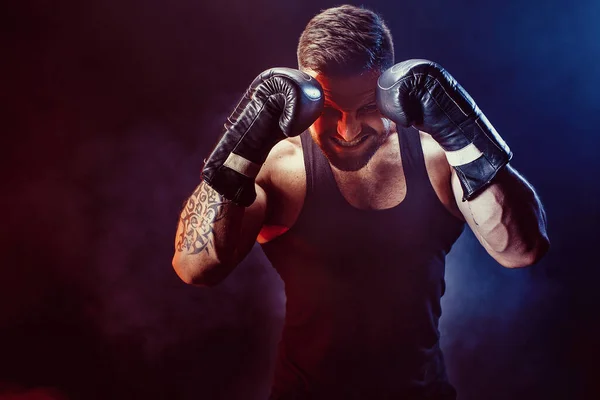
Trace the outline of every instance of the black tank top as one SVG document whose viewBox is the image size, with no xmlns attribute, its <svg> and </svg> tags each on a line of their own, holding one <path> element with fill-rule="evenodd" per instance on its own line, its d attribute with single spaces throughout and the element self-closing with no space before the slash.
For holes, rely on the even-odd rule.
<svg viewBox="0 0 600 400">
<path fill-rule="evenodd" d="M 401 155 L 407 190 L 404 200 L 395 207 L 382 210 L 361 210 L 350 205 L 340 192 L 328 161 L 307 131 L 301 135 L 307 179 L 307 191 L 302 210 L 294 226 L 281 236 L 263 245 L 263 250 L 284 281 L 286 297 L 286 316 L 276 363 L 272 399 L 364 398 L 375 399 L 396 396 L 421 396 L 447 380 L 439 342 L 438 320 L 441 314 L 440 299 L 445 289 L 444 276 L 445 256 L 462 231 L 464 223 L 447 211 L 436 195 L 427 174 L 418 131 L 411 127 L 399 131 Z"/>
</svg>

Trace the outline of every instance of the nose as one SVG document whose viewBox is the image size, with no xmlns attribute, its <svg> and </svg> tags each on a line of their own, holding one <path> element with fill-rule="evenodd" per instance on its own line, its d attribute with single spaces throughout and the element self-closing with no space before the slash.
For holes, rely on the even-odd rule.
<svg viewBox="0 0 600 400">
<path fill-rule="evenodd" d="M 347 141 L 351 141 L 355 139 L 361 132 L 361 128 L 360 121 L 358 121 L 353 113 L 342 112 L 341 118 L 338 121 L 337 128 L 337 132 L 343 139 Z"/>
</svg>

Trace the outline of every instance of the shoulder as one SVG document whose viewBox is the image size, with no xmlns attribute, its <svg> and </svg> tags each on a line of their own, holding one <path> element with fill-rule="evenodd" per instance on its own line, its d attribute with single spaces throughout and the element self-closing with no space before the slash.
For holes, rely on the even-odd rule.
<svg viewBox="0 0 600 400">
<path fill-rule="evenodd" d="M 428 173 L 432 177 L 434 176 L 439 179 L 445 179 L 450 182 L 452 172 L 451 167 L 448 163 L 444 150 L 429 134 L 419 131 L 421 144 Z"/>
<path fill-rule="evenodd" d="M 445 161 L 446 165 L 448 165 L 446 159 L 443 148 L 434 140 L 432 136 L 425 132 L 419 131 L 420 138 L 421 144 L 423 148 L 426 159 L 429 158 L 434 160 L 437 162 Z"/>
<path fill-rule="evenodd" d="M 298 173 L 298 167 L 304 170 L 302 146 L 300 136 L 288 138 L 279 142 L 272 148 L 265 161 L 257 178 L 257 183 L 262 186 L 271 186 L 277 183 L 289 173 Z"/>
<path fill-rule="evenodd" d="M 431 183 L 440 201 L 450 213 L 460 219 L 464 219 L 459 209 L 454 196 L 451 182 L 452 180 L 452 168 L 448 162 L 443 148 L 427 133 L 420 131 L 420 139 L 425 161 L 427 172 Z"/>
<path fill-rule="evenodd" d="M 301 210 L 306 192 L 306 174 L 300 136 L 283 140 L 273 147 L 266 160 L 257 178 L 257 182 L 264 190 L 267 200 L 267 215 L 264 225 L 268 227 L 276 227 L 278 235 L 282 233 L 294 224 Z M 274 236 L 272 232 L 267 235 L 271 240 Z M 282 231 L 280 227 L 286 227 Z"/>
<path fill-rule="evenodd" d="M 287 138 L 277 143 L 273 148 L 269 154 L 265 163 L 265 164 L 270 163 L 276 162 L 282 159 L 288 159 L 294 157 L 302 157 L 302 147 L 301 140 L 300 136 L 293 137 Z"/>
<path fill-rule="evenodd" d="M 306 185 L 306 175 L 301 140 L 299 136 L 291 138 L 288 138 L 277 143 L 270 152 L 257 177 L 256 181 L 265 191 L 270 199 L 279 198 L 301 197 L 304 193 Z"/>
</svg>

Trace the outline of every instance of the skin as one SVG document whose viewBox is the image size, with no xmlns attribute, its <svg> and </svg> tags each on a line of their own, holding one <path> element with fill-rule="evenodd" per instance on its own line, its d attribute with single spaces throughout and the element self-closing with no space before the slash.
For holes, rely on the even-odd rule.
<svg viewBox="0 0 600 400">
<path fill-rule="evenodd" d="M 226 277 L 251 249 L 256 240 L 265 243 L 283 234 L 293 226 L 301 211 L 306 193 L 306 174 L 300 137 L 294 137 L 279 142 L 271 151 L 256 180 L 257 199 L 249 208 L 243 208 L 229 202 L 202 183 L 190 198 L 182 213 L 176 237 L 173 265 L 179 276 L 186 282 L 203 286 L 212 286 Z M 327 77 L 309 70 L 309 74 L 319 81 L 325 93 L 325 110 L 309 129 L 312 138 L 320 147 L 330 162 L 337 185 L 347 202 L 356 208 L 373 210 L 391 208 L 402 202 L 406 194 L 406 183 L 403 171 L 396 127 L 393 122 L 382 116 L 375 106 L 375 89 L 379 71 L 369 71 L 361 75 L 342 78 Z M 456 174 L 447 161 L 444 151 L 427 132 L 419 132 L 429 179 L 438 198 L 448 211 L 468 224 L 483 247 L 499 264 L 510 268 L 523 267 L 536 263 L 546 252 L 549 246 L 546 230 L 546 220 L 543 208 L 531 185 L 510 166 L 502 170 L 492 184 L 471 201 L 462 201 L 463 194 Z"/>
</svg>

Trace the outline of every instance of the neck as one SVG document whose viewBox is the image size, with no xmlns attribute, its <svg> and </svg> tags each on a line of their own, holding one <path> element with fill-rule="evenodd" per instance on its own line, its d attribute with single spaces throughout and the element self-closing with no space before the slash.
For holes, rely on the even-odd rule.
<svg viewBox="0 0 600 400">
<path fill-rule="evenodd" d="M 398 134 L 395 132 L 388 136 L 385 142 L 376 152 L 366 165 L 360 169 L 355 171 L 343 171 L 330 164 L 333 172 L 339 182 L 358 182 L 363 180 L 384 179 L 396 168 L 401 166 Z"/>
</svg>

